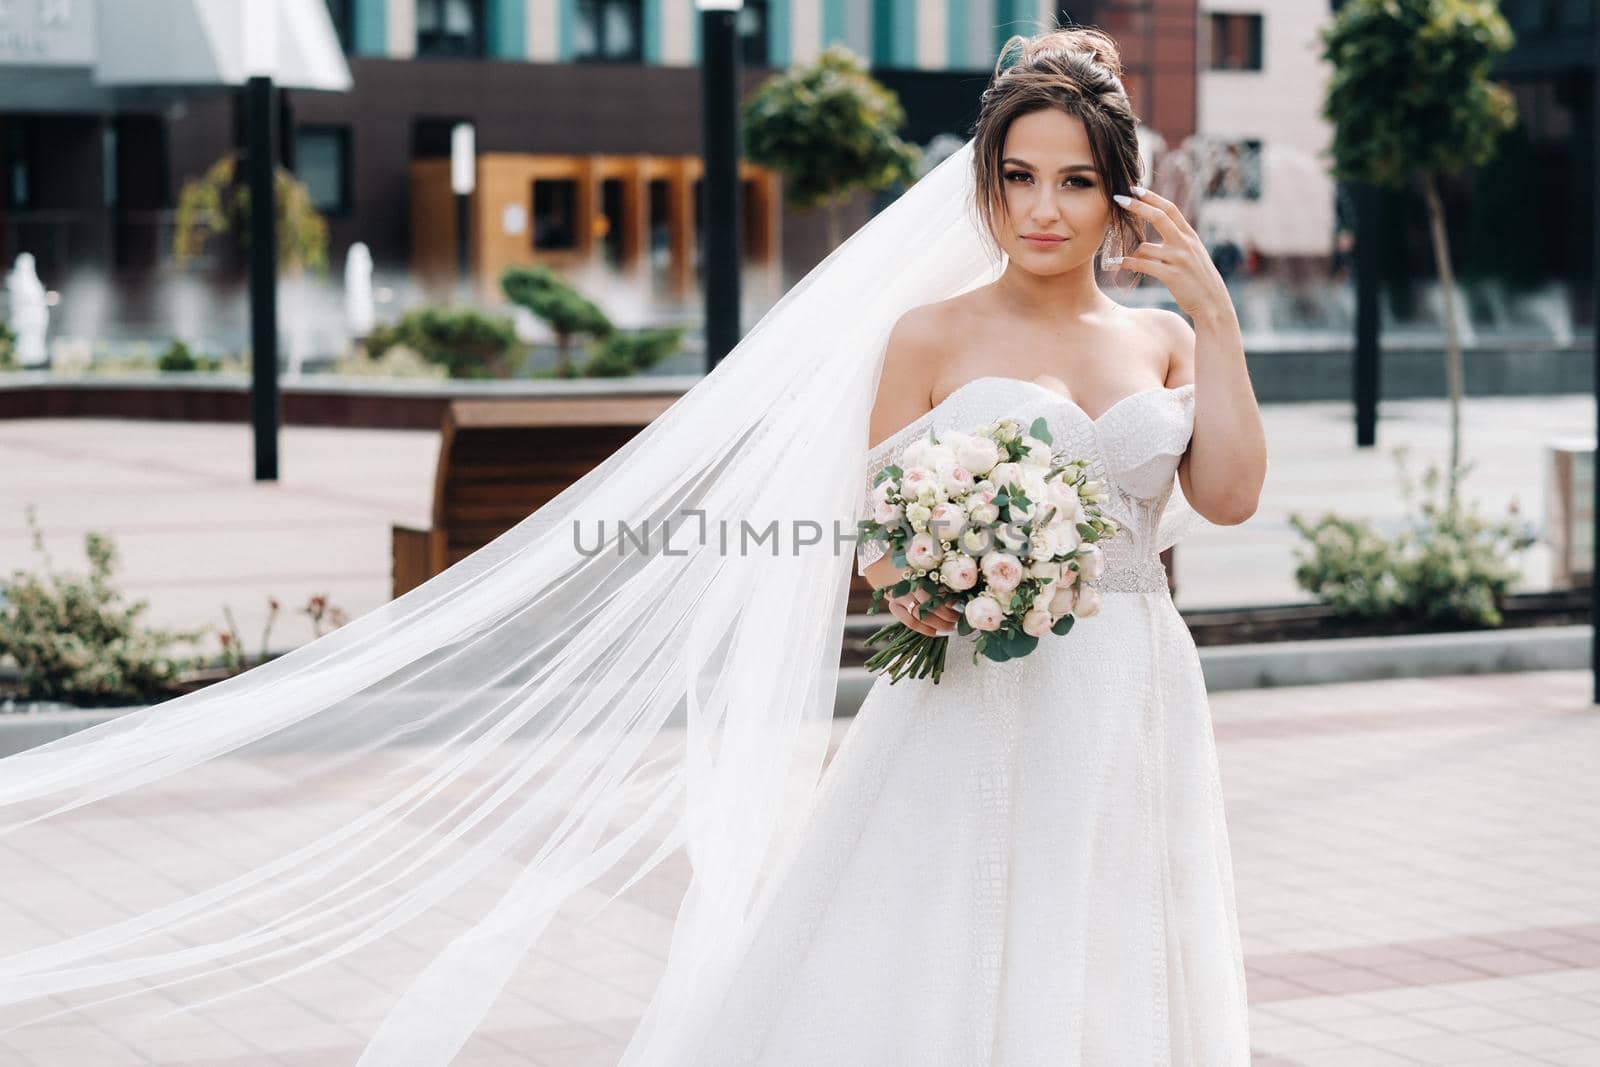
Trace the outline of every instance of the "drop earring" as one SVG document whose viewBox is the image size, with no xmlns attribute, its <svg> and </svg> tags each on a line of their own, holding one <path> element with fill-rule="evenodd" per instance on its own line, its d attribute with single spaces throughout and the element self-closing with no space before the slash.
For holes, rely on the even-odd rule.
<svg viewBox="0 0 1600 1067">
<path fill-rule="evenodd" d="M 1102 266 L 1119 264 L 1124 255 L 1123 240 L 1121 227 L 1113 224 L 1107 231 L 1099 250 Z"/>
</svg>

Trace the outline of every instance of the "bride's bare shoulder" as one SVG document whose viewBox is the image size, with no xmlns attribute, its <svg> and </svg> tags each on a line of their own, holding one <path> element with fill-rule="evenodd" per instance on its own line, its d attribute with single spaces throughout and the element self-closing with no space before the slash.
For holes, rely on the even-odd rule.
<svg viewBox="0 0 1600 1067">
<path fill-rule="evenodd" d="M 940 367 L 950 348 L 952 312 L 949 300 L 911 307 L 900 316 L 891 329 L 887 342 L 873 409 L 869 434 L 870 442 L 875 445 L 931 409 L 931 389 Z"/>
</svg>

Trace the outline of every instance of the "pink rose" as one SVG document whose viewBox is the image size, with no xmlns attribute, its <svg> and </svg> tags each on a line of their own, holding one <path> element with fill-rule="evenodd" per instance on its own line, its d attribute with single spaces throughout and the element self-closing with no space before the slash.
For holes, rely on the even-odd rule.
<svg viewBox="0 0 1600 1067">
<path fill-rule="evenodd" d="M 998 592 L 1009 592 L 1015 589 L 1021 582 L 1024 572 L 1022 564 L 1016 556 L 1005 552 L 990 552 L 983 557 L 981 568 L 983 576 L 990 588 Z"/>
<path fill-rule="evenodd" d="M 992 597 L 985 595 L 979 595 L 968 602 L 964 610 L 964 615 L 969 625 L 978 631 L 991 632 L 999 629 L 1004 619 L 1004 614 L 999 603 Z"/>
</svg>

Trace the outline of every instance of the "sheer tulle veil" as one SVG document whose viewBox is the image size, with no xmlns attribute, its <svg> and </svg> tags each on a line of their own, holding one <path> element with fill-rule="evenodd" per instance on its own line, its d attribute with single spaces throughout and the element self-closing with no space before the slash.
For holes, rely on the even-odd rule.
<svg viewBox="0 0 1600 1067">
<path fill-rule="evenodd" d="M 660 863 L 688 863 L 688 888 L 672 922 L 667 966 L 624 1057 L 626 1063 L 693 1063 L 697 1035 L 714 1023 L 718 988 L 779 877 L 820 775 L 828 743 L 870 411 L 887 334 L 901 312 L 992 279 L 1003 263 L 976 218 L 970 142 L 918 181 L 793 288 L 721 364 L 626 446 L 515 528 L 421 587 L 302 648 L 232 679 L 0 761 L 0 1045 L 49 1063 L 163 1062 L 217 1030 L 215 1050 L 343 1050 L 362 1064 L 445 1064 L 489 1029 L 489 1019 L 539 1006 L 525 979 L 534 959 L 558 958 L 590 922 L 618 931 L 642 914 L 627 902 Z"/>
</svg>

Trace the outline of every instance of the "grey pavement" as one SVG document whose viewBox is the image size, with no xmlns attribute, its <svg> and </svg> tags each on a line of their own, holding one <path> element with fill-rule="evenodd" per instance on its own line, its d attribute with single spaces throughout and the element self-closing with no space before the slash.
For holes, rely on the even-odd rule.
<svg viewBox="0 0 1600 1067">
<path fill-rule="evenodd" d="M 220 621 L 223 604 L 231 606 L 252 649 L 258 641 L 269 596 L 284 602 L 286 612 L 272 634 L 273 647 L 291 647 L 311 637 L 308 621 L 291 613 L 313 594 L 325 594 L 354 616 L 388 598 L 390 523 L 426 523 L 439 438 L 436 433 L 289 427 L 282 433 L 282 478 L 274 485 L 251 481 L 251 436 L 243 425 L 63 419 L 0 422 L 0 574 L 34 563 L 23 523 L 23 505 L 36 504 L 49 549 L 59 563 L 82 567 L 82 536 L 90 528 L 110 532 L 123 556 L 123 587 L 150 602 L 152 621 L 189 628 Z M 1403 516 L 1392 448 L 1408 447 L 1415 471 L 1445 455 L 1446 406 L 1440 401 L 1402 401 L 1385 405 L 1377 450 L 1355 450 L 1348 404 L 1268 405 L 1264 410 L 1270 449 L 1269 478 L 1259 512 L 1243 526 L 1201 529 L 1178 548 L 1178 602 L 1185 606 L 1279 603 L 1306 599 L 1292 581 L 1295 535 L 1286 522 L 1293 510 L 1313 516 L 1328 508 L 1394 525 Z M 1515 499 L 1525 518 L 1542 523 L 1547 442 L 1593 432 L 1593 404 L 1582 396 L 1468 399 L 1464 416 L 1465 455 L 1477 467 L 1465 484 L 1466 493 L 1496 515 Z M 1549 587 L 1548 555 L 1536 547 L 1523 562 L 1525 589 Z"/>
<path fill-rule="evenodd" d="M 1230 692 L 1213 696 L 1211 711 L 1222 777 L 1247 975 L 1255 1067 L 1586 1067 L 1600 1062 L 1600 843 L 1600 723 L 1586 672 L 1545 672 Z M 650 875 L 632 895 L 585 924 L 560 915 L 460 1057 L 460 1067 L 594 1067 L 615 1064 L 661 972 L 685 875 L 680 853 Z M 88 1042 L 70 1016 L 7 1035 L 0 1009 L 0 1066 L 9 1067 L 109 1067 L 158 1063 L 216 1067 L 349 1065 L 360 1047 L 351 1027 L 375 986 L 396 992 L 423 957 L 401 936 L 384 956 L 353 956 L 306 976 L 300 999 L 283 996 L 249 1017 L 203 1009 L 159 1039 L 139 1032 L 97 1033 L 92 1054 L 65 1053 Z M 130 841 L 127 819 L 112 832 L 80 819 L 67 839 L 38 837 L 23 853 L 0 846 L 0 866 L 50 862 L 53 850 L 146 850 L 163 857 L 146 878 L 182 878 L 187 849 L 223 847 L 247 861 L 255 842 L 293 833 L 285 812 L 242 801 L 219 810 L 198 782 L 191 807 L 168 805 L 137 825 L 151 841 Z M 61 884 L 44 904 L 54 913 L 109 914 L 150 887 L 128 879 L 115 886 Z M 6 880 L 0 880 L 0 937 L 28 944 L 40 935 L 26 909 L 6 907 Z M 337 796 L 296 806 L 294 818 L 339 819 Z M 834 723 L 834 741 L 842 740 L 854 720 Z"/>
</svg>

